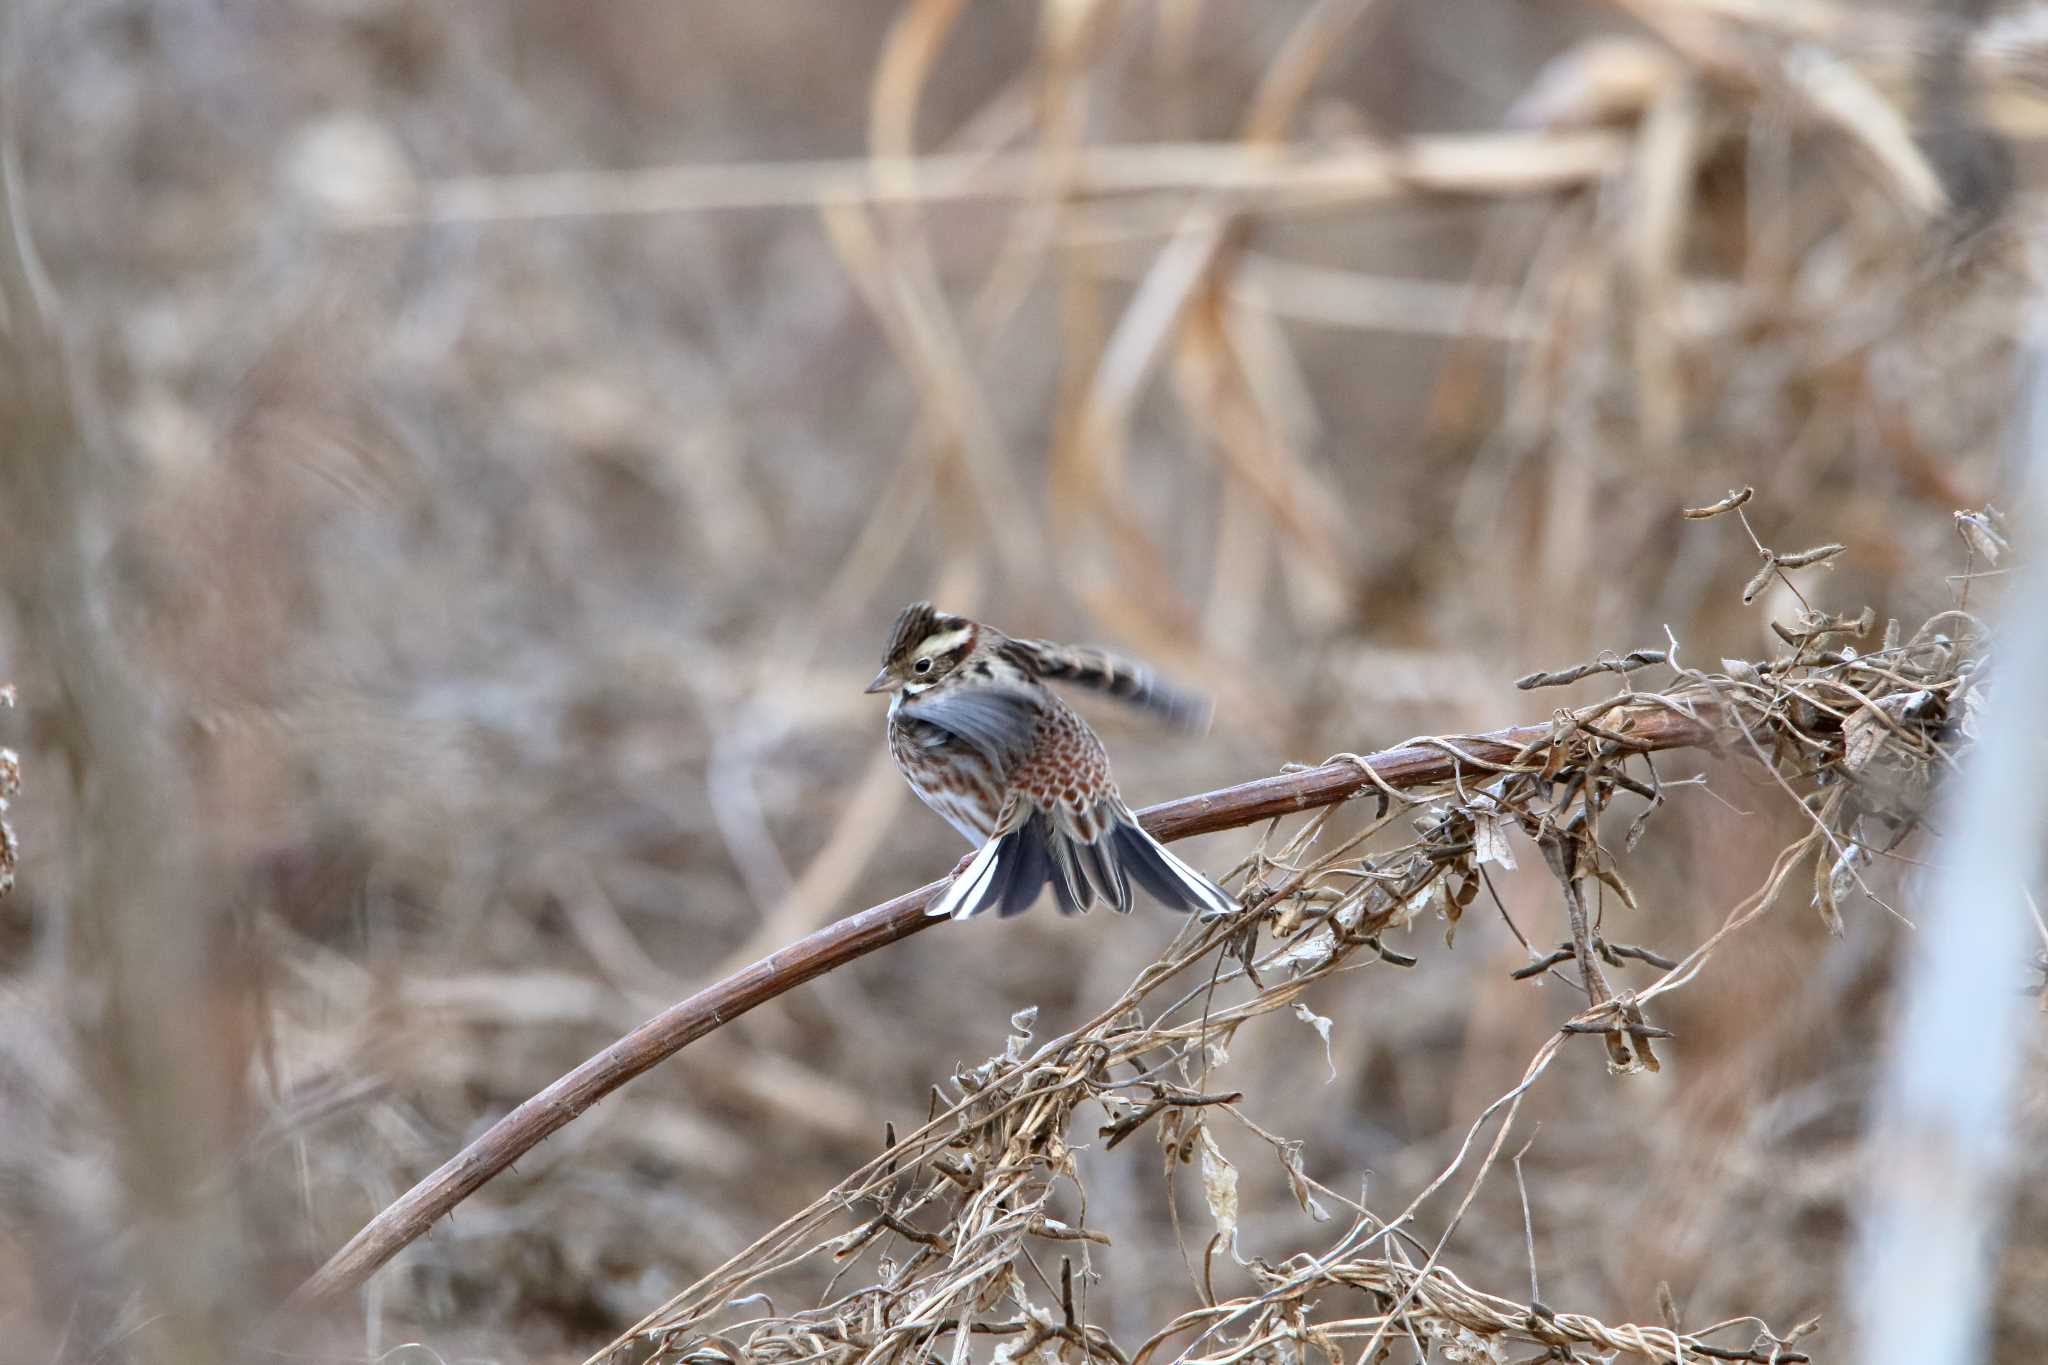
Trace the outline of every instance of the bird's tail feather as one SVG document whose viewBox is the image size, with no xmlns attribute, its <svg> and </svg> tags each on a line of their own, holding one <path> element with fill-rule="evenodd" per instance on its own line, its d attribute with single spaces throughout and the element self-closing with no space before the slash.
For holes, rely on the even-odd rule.
<svg viewBox="0 0 2048 1365">
<path fill-rule="evenodd" d="M 1119 821 L 1112 826 L 1107 838 L 1116 844 L 1116 864 L 1160 903 L 1170 909 L 1196 913 L 1205 919 L 1230 915 L 1238 908 L 1234 900 L 1211 880 L 1178 858 L 1138 825 Z"/>
<path fill-rule="evenodd" d="M 1035 811 L 991 836 L 926 913 L 936 917 L 967 918 L 994 908 L 1004 918 L 1021 913 L 1033 904 L 1049 882 L 1062 914 L 1086 913 L 1098 899 L 1124 914 L 1132 908 L 1134 883 L 1167 908 L 1211 918 L 1231 913 L 1238 907 L 1226 892 L 1166 849 L 1137 824 L 1127 808 L 1099 808 L 1095 839 L 1083 838 L 1043 811 Z"/>
</svg>

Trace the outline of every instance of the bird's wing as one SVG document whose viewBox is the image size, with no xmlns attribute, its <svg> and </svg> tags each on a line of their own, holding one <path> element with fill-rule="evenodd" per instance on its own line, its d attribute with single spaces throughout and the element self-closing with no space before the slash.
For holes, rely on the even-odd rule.
<svg viewBox="0 0 2048 1365">
<path fill-rule="evenodd" d="M 1043 703 L 1027 689 L 999 686 L 950 689 L 943 687 L 905 702 L 900 709 L 905 716 L 941 728 L 985 754 L 990 760 L 1004 769 L 1032 744 Z"/>
<path fill-rule="evenodd" d="M 1031 676 L 1084 686 L 1162 717 L 1176 728 L 1192 733 L 1206 732 L 1213 707 L 1208 698 L 1168 683 L 1143 664 L 1097 648 L 1065 645 L 1046 640 L 1010 639 L 1000 645 L 1002 655 Z"/>
</svg>

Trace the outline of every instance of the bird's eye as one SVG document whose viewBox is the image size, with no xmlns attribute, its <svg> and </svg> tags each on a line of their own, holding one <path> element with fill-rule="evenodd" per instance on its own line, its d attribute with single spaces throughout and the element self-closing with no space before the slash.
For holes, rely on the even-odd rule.
<svg viewBox="0 0 2048 1365">
<path fill-rule="evenodd" d="M 915 671 L 920 674 L 927 674 L 932 670 L 933 662 L 931 658 L 925 657 L 917 660 L 914 666 Z"/>
</svg>

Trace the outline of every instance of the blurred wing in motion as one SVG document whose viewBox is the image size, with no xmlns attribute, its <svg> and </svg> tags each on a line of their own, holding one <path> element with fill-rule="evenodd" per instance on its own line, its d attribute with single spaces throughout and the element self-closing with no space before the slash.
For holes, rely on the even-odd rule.
<svg viewBox="0 0 2048 1365">
<path fill-rule="evenodd" d="M 1009 640 L 1002 651 L 1014 663 L 1039 679 L 1066 682 L 1091 689 L 1161 717 L 1177 729 L 1197 734 L 1207 729 L 1212 709 L 1209 699 L 1201 695 L 1172 686 L 1144 665 L 1097 648 L 1065 645 L 1043 640 Z"/>
</svg>

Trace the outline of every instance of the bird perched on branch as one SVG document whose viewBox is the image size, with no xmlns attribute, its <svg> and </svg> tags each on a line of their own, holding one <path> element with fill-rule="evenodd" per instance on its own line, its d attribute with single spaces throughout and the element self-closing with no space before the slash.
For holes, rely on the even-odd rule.
<svg viewBox="0 0 2048 1365">
<path fill-rule="evenodd" d="M 993 908 L 1006 917 L 1026 911 L 1049 881 L 1062 913 L 1084 913 L 1099 899 L 1121 912 L 1130 912 L 1133 883 L 1169 908 L 1218 917 L 1237 908 L 1227 893 L 1157 843 L 1117 793 L 1102 744 L 1084 720 L 1044 684 L 1051 679 L 1088 687 L 1196 730 L 1207 724 L 1207 701 L 1165 685 L 1146 669 L 1101 651 L 1009 637 L 994 628 L 915 602 L 895 622 L 881 668 L 865 691 L 890 694 L 888 732 L 892 757 L 918 796 L 978 846 L 928 913 L 962 919 Z"/>
</svg>

